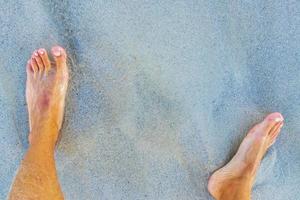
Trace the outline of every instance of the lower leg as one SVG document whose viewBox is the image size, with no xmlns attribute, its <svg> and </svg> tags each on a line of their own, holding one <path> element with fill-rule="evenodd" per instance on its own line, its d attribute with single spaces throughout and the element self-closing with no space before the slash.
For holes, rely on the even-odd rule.
<svg viewBox="0 0 300 200">
<path fill-rule="evenodd" d="M 9 199 L 13 200 L 18 199 L 43 199 L 56 200 L 63 199 L 63 195 L 60 188 L 56 172 L 54 156 L 54 152 L 55 144 L 53 140 L 49 140 L 49 138 L 45 137 L 44 138 L 40 137 L 41 138 L 36 138 L 32 141 L 28 150 L 22 162 L 17 175 L 13 184 Z M 49 135 L 49 132 L 57 130 L 43 130 L 39 133 L 32 133 L 30 134 L 43 135 Z"/>
<path fill-rule="evenodd" d="M 208 187 L 209 192 L 215 199 L 220 200 L 238 200 L 242 199 L 245 200 L 250 199 L 251 195 L 251 191 L 255 178 L 257 170 L 264 155 L 268 149 L 276 140 L 277 136 L 278 136 L 283 125 L 283 116 L 279 113 L 272 113 L 266 117 L 263 121 L 255 126 L 250 130 L 245 138 L 241 144 L 237 152 L 230 162 L 226 165 L 220 169 L 213 173 L 209 180 Z"/>
</svg>

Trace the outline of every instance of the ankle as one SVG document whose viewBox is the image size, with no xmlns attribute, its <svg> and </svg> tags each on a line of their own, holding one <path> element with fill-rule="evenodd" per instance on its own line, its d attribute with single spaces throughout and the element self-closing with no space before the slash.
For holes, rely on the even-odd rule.
<svg viewBox="0 0 300 200">
<path fill-rule="evenodd" d="M 55 133 L 59 131 L 59 129 L 57 125 L 57 124 L 54 123 L 49 121 L 43 121 L 41 122 L 36 124 L 31 127 L 31 133 L 35 134 L 38 133 L 50 132 Z"/>
<path fill-rule="evenodd" d="M 224 198 L 231 195 L 232 197 L 235 193 L 239 193 L 241 191 L 249 191 L 250 193 L 253 183 L 253 177 L 249 176 L 247 173 L 243 174 L 231 174 L 222 170 L 220 172 L 220 170 L 216 172 L 210 177 L 208 184 L 208 189 L 211 195 L 216 199 L 232 199 L 230 198 Z"/>
<path fill-rule="evenodd" d="M 46 146 L 51 146 L 55 147 L 58 136 L 59 131 L 57 127 L 57 126 L 49 124 L 41 124 L 38 126 L 33 127 L 33 128 L 29 134 L 29 137 L 28 137 L 30 145 L 38 144 L 42 144 L 41 143 Z"/>
<path fill-rule="evenodd" d="M 241 193 L 246 193 L 250 194 L 251 193 L 252 185 L 252 181 L 247 178 L 247 179 L 241 178 L 243 179 L 238 178 L 234 178 L 236 179 L 227 180 L 221 183 L 215 185 L 211 188 L 209 188 L 210 192 L 213 196 L 215 198 L 218 200 L 219 199 L 235 199 L 234 197 L 238 196 Z"/>
<path fill-rule="evenodd" d="M 32 130 L 38 131 L 46 129 L 56 129 L 58 130 L 57 118 L 56 115 L 51 114 L 47 113 L 42 114 L 36 115 L 31 114 L 35 117 L 32 117 L 32 119 L 30 119 L 31 130 L 34 131 Z"/>
</svg>

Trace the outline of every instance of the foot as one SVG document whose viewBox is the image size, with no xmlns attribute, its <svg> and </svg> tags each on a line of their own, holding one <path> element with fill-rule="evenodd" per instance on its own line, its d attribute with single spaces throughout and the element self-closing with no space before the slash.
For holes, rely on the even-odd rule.
<svg viewBox="0 0 300 200">
<path fill-rule="evenodd" d="M 64 112 L 65 98 L 69 78 L 66 60 L 67 56 L 65 51 L 61 46 L 56 46 L 52 48 L 51 52 L 55 62 L 52 64 L 45 49 L 39 49 L 34 51 L 29 61 L 28 61 L 26 69 L 27 73 L 26 94 L 26 99 L 28 108 L 30 129 L 29 142 L 31 145 L 37 138 L 44 137 L 54 143 L 56 143 L 58 137 L 58 133 L 61 127 Z"/>
<path fill-rule="evenodd" d="M 265 118 L 262 122 L 256 125 L 249 131 L 247 135 L 242 142 L 237 152 L 230 162 L 222 168 L 213 173 L 209 180 L 208 189 L 211 195 L 216 199 L 230 199 L 225 197 L 226 193 L 230 193 L 232 197 L 236 190 L 241 190 L 241 186 L 245 190 L 251 191 L 255 176 L 260 163 L 263 157 L 268 149 L 275 141 L 280 132 L 284 120 L 283 116 L 279 113 L 272 113 Z"/>
</svg>

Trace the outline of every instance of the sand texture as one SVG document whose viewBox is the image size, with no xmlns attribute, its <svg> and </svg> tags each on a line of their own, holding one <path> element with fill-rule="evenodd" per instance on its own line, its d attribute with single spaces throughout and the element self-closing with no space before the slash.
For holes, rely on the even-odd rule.
<svg viewBox="0 0 300 200">
<path fill-rule="evenodd" d="M 270 112 L 277 111 L 282 112 L 286 119 L 286 124 L 277 142 L 270 150 L 263 161 L 253 192 L 253 200 L 299 200 L 300 182 L 300 29 L 300 2 L 296 0 L 261 1 L 257 0 L 232 1 L 186 0 L 159 0 L 155 1 L 141 0 L 90 0 L 86 1 L 56 0 L 0 0 L 0 195 L 0 199 L 5 199 L 16 170 L 27 147 L 28 120 L 24 95 L 25 89 L 25 63 L 34 49 L 44 47 L 49 50 L 52 45 L 59 44 L 65 47 L 70 55 L 69 60 L 71 78 L 68 92 L 66 114 L 57 153 L 57 168 L 66 200 L 205 200 L 210 199 L 206 187 L 209 174 L 228 161 L 235 151 L 248 129 Z"/>
</svg>

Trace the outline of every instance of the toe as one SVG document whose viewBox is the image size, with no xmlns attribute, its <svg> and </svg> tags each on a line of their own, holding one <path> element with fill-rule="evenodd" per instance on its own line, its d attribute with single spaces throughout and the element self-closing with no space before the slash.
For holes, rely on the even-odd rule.
<svg viewBox="0 0 300 200">
<path fill-rule="evenodd" d="M 31 61 L 29 60 L 27 61 L 26 70 L 28 75 L 30 75 L 34 73 L 33 69 L 31 65 Z"/>
<path fill-rule="evenodd" d="M 269 147 L 274 144 L 281 131 L 282 126 L 283 128 L 284 123 L 282 122 L 272 128 L 272 130 L 269 136 L 270 136 L 270 143 Z"/>
<path fill-rule="evenodd" d="M 34 77 L 36 77 L 37 72 L 38 74 L 39 69 L 35 59 L 33 58 L 30 59 L 31 66 L 33 70 L 34 74 Z"/>
<path fill-rule="evenodd" d="M 66 68 L 66 56 L 67 58 L 66 52 L 62 47 L 58 46 L 54 46 L 51 50 L 51 52 L 53 56 L 56 63 L 56 66 L 58 70 L 60 70 L 64 68 Z"/>
<path fill-rule="evenodd" d="M 282 115 L 279 113 L 277 112 L 269 114 L 266 118 L 265 118 L 261 124 L 262 128 L 268 133 L 272 130 L 272 128 L 284 121 L 284 119 Z"/>
<path fill-rule="evenodd" d="M 275 135 L 276 135 L 276 134 L 280 129 L 281 131 L 282 125 L 283 127 L 283 122 L 280 122 L 278 123 L 274 126 L 272 128 L 269 133 L 269 134 L 271 137 Z"/>
<path fill-rule="evenodd" d="M 276 139 L 280 132 L 284 124 L 282 121 L 281 123 L 279 123 L 272 128 L 269 134 L 270 138 L 272 139 Z"/>
<path fill-rule="evenodd" d="M 50 60 L 48 56 L 47 51 L 44 49 L 42 48 L 38 50 L 38 53 L 40 57 L 41 58 L 44 65 L 44 66 L 46 73 L 50 70 L 51 65 Z"/>
<path fill-rule="evenodd" d="M 41 57 L 39 56 L 38 51 L 35 51 L 34 54 L 34 58 L 37 64 L 39 69 L 39 73 L 42 73 L 43 72 L 45 68 Z"/>
</svg>

